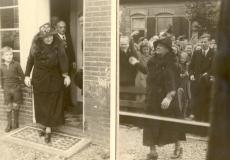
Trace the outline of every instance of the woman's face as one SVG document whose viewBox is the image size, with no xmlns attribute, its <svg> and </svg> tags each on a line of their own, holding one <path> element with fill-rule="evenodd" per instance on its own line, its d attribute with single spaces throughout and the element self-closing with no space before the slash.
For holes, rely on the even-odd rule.
<svg viewBox="0 0 230 160">
<path fill-rule="evenodd" d="M 156 54 L 162 56 L 160 57 L 164 57 L 169 51 L 168 48 L 163 45 L 159 43 L 160 44 L 157 44 L 156 50 Z"/>
<path fill-rule="evenodd" d="M 150 53 L 150 48 L 146 46 L 142 48 L 142 52 L 145 56 L 146 55 Z"/>
<path fill-rule="evenodd" d="M 187 62 L 188 56 L 189 55 L 185 52 L 182 52 L 180 56 L 180 62 L 183 63 Z"/>
<path fill-rule="evenodd" d="M 49 36 L 43 38 L 43 42 L 48 45 L 50 45 L 53 41 L 53 35 L 49 35 Z"/>
</svg>

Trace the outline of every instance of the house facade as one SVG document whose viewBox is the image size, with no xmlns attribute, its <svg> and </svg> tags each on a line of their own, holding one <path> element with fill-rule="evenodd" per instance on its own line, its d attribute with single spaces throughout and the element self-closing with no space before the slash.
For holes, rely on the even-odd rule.
<svg viewBox="0 0 230 160">
<path fill-rule="evenodd" d="M 4 46 L 9 46 L 13 48 L 14 55 L 14 59 L 20 63 L 24 71 L 25 71 L 26 64 L 33 37 L 39 31 L 39 27 L 50 20 L 52 16 L 56 16 L 67 22 L 68 29 L 71 35 L 75 52 L 77 67 L 79 69 L 83 69 L 84 73 L 84 89 L 83 93 L 77 86 L 71 85 L 71 94 L 73 103 L 77 104 L 79 103 L 83 104 L 83 109 L 82 128 L 75 128 L 67 125 L 59 128 L 61 131 L 67 133 L 75 135 L 87 136 L 92 139 L 93 143 L 104 145 L 109 147 L 110 137 L 110 127 L 111 103 L 110 99 L 111 85 L 110 80 L 111 74 L 111 36 L 112 24 L 111 17 L 112 7 L 111 9 L 112 0 L 64 0 L 0 0 L 0 48 Z M 31 88 L 23 88 L 23 105 L 21 106 L 19 118 L 20 120 L 20 124 L 27 125 L 31 125 L 35 122 L 33 106 L 33 96 Z M 0 121 L 6 121 L 5 109 L 3 95 L 3 91 L 0 87 Z"/>
<path fill-rule="evenodd" d="M 149 38 L 159 33 L 164 30 L 170 25 L 172 26 L 172 31 L 176 38 L 177 37 L 183 35 L 189 39 L 191 36 L 191 22 L 188 17 L 186 13 L 186 6 L 187 0 L 163 0 L 165 1 L 157 0 L 147 0 L 143 1 L 139 0 L 120 0 L 120 33 L 123 35 L 130 35 L 133 31 L 138 30 L 145 36 Z"/>
</svg>

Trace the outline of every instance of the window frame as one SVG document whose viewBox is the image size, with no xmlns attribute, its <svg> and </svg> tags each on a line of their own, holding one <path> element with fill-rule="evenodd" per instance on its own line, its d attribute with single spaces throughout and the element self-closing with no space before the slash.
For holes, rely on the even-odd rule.
<svg viewBox="0 0 230 160">
<path fill-rule="evenodd" d="M 6 31 L 18 31 L 19 33 L 19 50 L 17 50 L 13 49 L 13 52 L 18 52 L 20 56 L 21 49 L 20 51 L 20 31 L 19 26 L 15 28 L 1 28 L 0 26 L 0 33 Z M 12 9 L 17 8 L 18 10 L 18 19 L 19 17 L 19 5 L 18 4 L 16 5 L 8 6 L 4 6 L 0 7 L 0 11 L 3 10 L 8 9 Z M 1 43 L 2 41 L 0 37 L 0 49 L 1 48 L 4 46 L 1 46 Z"/>
<path fill-rule="evenodd" d="M 145 25 L 144 23 L 144 28 L 137 28 L 139 29 L 138 30 L 142 30 L 143 29 L 146 34 L 147 28 L 147 16 L 140 14 L 136 14 L 134 15 L 133 15 L 129 18 L 131 18 L 130 26 L 131 24 L 130 29 L 131 27 L 131 32 L 135 31 L 136 29 L 137 31 L 137 29 L 133 28 L 133 20 L 136 19 L 144 19 Z"/>
</svg>

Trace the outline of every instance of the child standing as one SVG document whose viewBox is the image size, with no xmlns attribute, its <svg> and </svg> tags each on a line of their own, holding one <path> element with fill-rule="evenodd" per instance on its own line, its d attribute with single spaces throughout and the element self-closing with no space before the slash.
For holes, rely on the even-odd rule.
<svg viewBox="0 0 230 160">
<path fill-rule="evenodd" d="M 12 48 L 8 47 L 3 47 L 2 50 L 2 56 L 3 62 L 0 69 L 1 73 L 1 81 L 4 92 L 4 96 L 5 104 L 7 107 L 7 111 L 6 109 L 7 115 L 7 125 L 5 131 L 6 132 L 8 132 L 14 129 L 18 128 L 18 117 L 20 105 L 22 101 L 21 84 L 23 83 L 24 79 L 24 74 L 21 67 L 19 63 L 13 60 L 13 53 Z"/>
</svg>

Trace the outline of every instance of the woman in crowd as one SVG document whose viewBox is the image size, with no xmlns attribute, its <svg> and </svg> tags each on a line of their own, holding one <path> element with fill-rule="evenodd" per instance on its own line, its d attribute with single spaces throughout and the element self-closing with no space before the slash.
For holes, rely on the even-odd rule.
<svg viewBox="0 0 230 160">
<path fill-rule="evenodd" d="M 45 136 L 45 142 L 48 143 L 51 141 L 51 127 L 55 127 L 64 124 L 63 99 L 63 88 L 70 85 L 70 78 L 68 75 L 68 60 L 65 52 L 64 45 L 62 42 L 53 36 L 55 33 L 49 22 L 40 27 L 40 32 L 38 33 L 33 41 L 27 63 L 25 75 L 25 83 L 28 87 L 33 86 L 34 96 L 34 100 L 35 114 L 36 122 L 44 126 L 44 130 L 38 134 L 41 136 Z M 30 78 L 30 74 L 33 67 L 32 80 L 31 82 Z"/>
<path fill-rule="evenodd" d="M 151 56 L 151 52 L 149 44 L 149 42 L 145 40 L 140 44 L 140 54 L 138 58 L 138 59 L 142 65 L 147 66 L 147 63 Z M 137 71 L 136 77 L 135 80 L 135 87 L 141 89 L 146 89 L 146 77 L 148 76 L 140 71 Z M 145 95 L 137 95 L 136 97 L 136 101 L 139 102 L 144 102 L 145 100 Z"/>
<path fill-rule="evenodd" d="M 160 39 L 154 43 L 156 50 L 156 54 L 148 61 L 147 65 L 147 69 L 140 67 L 140 70 L 143 70 L 143 72 L 147 72 L 147 90 L 146 103 L 147 101 L 146 113 L 150 114 L 155 115 L 178 118 L 183 118 L 183 114 L 180 110 L 178 103 L 177 91 L 179 78 L 179 69 L 175 59 L 175 55 L 172 50 L 172 42 L 170 38 L 166 37 Z M 156 160 L 158 157 L 157 149 L 156 146 L 160 146 L 165 145 L 171 143 L 175 143 L 175 149 L 171 158 L 178 158 L 182 156 L 183 151 L 179 141 L 185 140 L 185 135 L 180 129 L 177 125 L 167 122 L 156 120 L 151 120 L 149 119 L 145 121 L 143 133 L 143 145 L 150 147 L 150 152 L 147 157 L 150 160 Z M 140 66 L 139 61 L 133 57 L 130 57 L 130 64 Z"/>
</svg>

